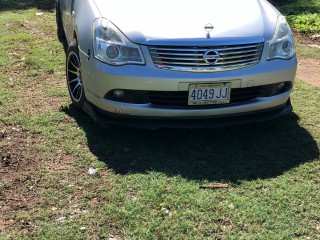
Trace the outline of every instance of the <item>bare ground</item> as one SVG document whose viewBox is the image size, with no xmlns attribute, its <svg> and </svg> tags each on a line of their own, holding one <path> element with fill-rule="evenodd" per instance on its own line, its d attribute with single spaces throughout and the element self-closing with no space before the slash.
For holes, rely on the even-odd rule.
<svg viewBox="0 0 320 240">
<path fill-rule="evenodd" d="M 306 82 L 315 86 L 320 87 L 320 61 L 319 59 L 305 58 L 300 58 L 299 57 L 298 62 L 297 79 L 302 80 Z"/>
<path fill-rule="evenodd" d="M 30 229 L 32 224 L 25 222 L 17 222 L 16 218 L 19 213 L 31 211 L 32 206 L 40 201 L 39 197 L 33 190 L 33 185 L 37 183 L 38 180 L 34 178 L 35 174 L 34 173 L 38 170 L 41 163 L 41 154 L 36 149 L 36 147 L 41 145 L 41 137 L 23 130 L 19 126 L 7 125 L 1 124 L 0 129 L 1 133 L 0 138 L 0 217 L 0 231 L 6 228 Z"/>
</svg>

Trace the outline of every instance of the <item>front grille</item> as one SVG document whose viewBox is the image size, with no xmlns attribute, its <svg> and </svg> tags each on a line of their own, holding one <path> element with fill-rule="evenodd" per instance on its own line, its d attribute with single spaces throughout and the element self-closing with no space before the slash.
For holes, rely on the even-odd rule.
<svg viewBox="0 0 320 240">
<path fill-rule="evenodd" d="M 268 97 L 283 93 L 287 91 L 292 88 L 292 82 L 285 82 L 284 88 L 278 89 L 279 84 L 272 84 L 268 85 L 251 87 L 243 88 L 235 88 L 231 89 L 230 103 L 226 104 L 213 105 L 191 106 L 188 105 L 188 91 L 155 91 L 133 90 L 123 90 L 125 94 L 123 98 L 117 99 L 114 94 L 114 90 L 112 90 L 106 94 L 105 98 L 109 100 L 128 103 L 141 104 L 151 104 L 156 106 L 165 107 L 172 107 L 195 108 L 204 108 L 208 107 L 213 108 L 217 108 L 222 107 L 227 105 L 245 103 L 243 102 L 253 101 L 257 98 L 262 97 Z"/>
<path fill-rule="evenodd" d="M 223 71 L 247 67 L 259 63 L 263 48 L 263 43 L 255 43 L 251 44 L 229 45 L 202 47 L 182 47 L 160 46 L 150 46 L 149 49 L 152 59 L 156 67 L 163 69 L 181 71 L 207 72 L 218 71 Z M 209 59 L 205 60 L 205 53 L 211 53 L 212 51 L 218 55 L 219 59 L 213 61 Z"/>
</svg>

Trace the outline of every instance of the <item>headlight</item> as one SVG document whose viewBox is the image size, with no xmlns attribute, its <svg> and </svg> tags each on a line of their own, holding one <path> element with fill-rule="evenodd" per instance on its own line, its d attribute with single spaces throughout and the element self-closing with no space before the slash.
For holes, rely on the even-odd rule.
<svg viewBox="0 0 320 240">
<path fill-rule="evenodd" d="M 292 58 L 295 54 L 294 41 L 292 32 L 284 16 L 279 16 L 277 22 L 276 30 L 274 35 L 273 38 L 269 41 L 268 60 L 277 59 L 288 59 Z"/>
<path fill-rule="evenodd" d="M 143 55 L 139 46 L 131 42 L 115 26 L 109 21 L 103 18 L 98 18 L 100 19 L 96 19 L 93 25 L 94 35 L 94 54 L 96 58 L 103 62 L 113 65 L 138 64 L 145 64 Z"/>
</svg>

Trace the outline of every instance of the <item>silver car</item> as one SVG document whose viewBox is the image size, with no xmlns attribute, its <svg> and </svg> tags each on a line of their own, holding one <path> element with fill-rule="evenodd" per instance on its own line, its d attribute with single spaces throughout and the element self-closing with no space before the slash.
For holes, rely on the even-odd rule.
<svg viewBox="0 0 320 240">
<path fill-rule="evenodd" d="M 103 0 L 56 0 L 58 35 L 65 38 L 68 45 L 66 61 L 66 77 L 71 100 L 75 106 L 82 109 L 97 121 L 115 124 L 143 127 L 210 127 L 255 122 L 262 122 L 291 112 L 290 95 L 295 77 L 297 65 L 295 53 L 293 34 L 285 18 L 267 0 L 209 0 L 191 1 L 169 0 L 156 1 L 128 0 L 119 1 Z"/>
</svg>

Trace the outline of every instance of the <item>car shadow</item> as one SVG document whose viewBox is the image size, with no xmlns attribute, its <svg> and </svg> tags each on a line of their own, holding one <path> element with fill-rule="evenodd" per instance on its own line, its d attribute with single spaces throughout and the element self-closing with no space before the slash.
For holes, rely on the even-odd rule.
<svg viewBox="0 0 320 240">
<path fill-rule="evenodd" d="M 0 11 L 19 10 L 23 10 L 32 8 L 36 8 L 40 10 L 50 11 L 55 9 L 55 1 L 53 0 L 40 0 L 42 1 L 36 0 L 0 0 Z"/>
<path fill-rule="evenodd" d="M 85 133 L 88 141 L 88 148 L 99 160 L 106 163 L 108 167 L 118 174 L 125 174 L 146 173 L 150 171 L 160 172 L 170 176 L 181 176 L 190 180 L 228 181 L 236 183 L 242 180 L 264 179 L 276 177 L 301 164 L 312 161 L 319 156 L 319 149 L 311 134 L 298 124 L 299 118 L 293 113 L 287 116 L 261 124 L 255 124 L 224 128 L 203 129 L 199 130 L 163 129 L 154 131 L 112 126 L 100 127 L 96 125 L 90 117 L 71 106 L 63 109 L 66 114 L 74 118 Z"/>
</svg>

